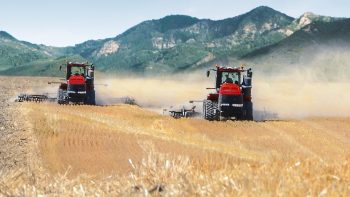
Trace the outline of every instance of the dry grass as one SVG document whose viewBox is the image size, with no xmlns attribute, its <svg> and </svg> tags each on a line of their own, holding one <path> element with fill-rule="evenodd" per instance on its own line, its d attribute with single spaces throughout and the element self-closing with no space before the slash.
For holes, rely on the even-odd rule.
<svg viewBox="0 0 350 197">
<path fill-rule="evenodd" d="M 180 156 L 173 156 L 149 152 L 148 157 L 143 160 L 140 164 L 136 164 L 131 161 L 130 164 L 134 168 L 127 176 L 113 175 L 102 177 L 96 177 L 85 175 L 80 175 L 73 179 L 64 174 L 52 175 L 40 170 L 33 173 L 25 174 L 28 172 L 22 171 L 4 176 L 0 180 L 0 190 L 3 194 L 11 196 L 37 196 L 41 195 L 64 196 L 145 196 L 149 195 L 176 196 L 233 196 L 231 195 L 256 196 L 348 196 L 350 191 L 349 185 L 350 181 L 350 160 L 345 160 L 339 163 L 335 163 L 331 165 L 315 160 L 292 161 L 284 162 L 277 160 L 266 163 L 251 165 L 244 163 L 221 163 L 222 167 L 220 170 L 213 170 L 206 167 L 211 165 L 209 164 L 200 167 L 193 165 L 188 157 Z M 220 161 L 210 161 L 215 163 Z"/>
<path fill-rule="evenodd" d="M 3 174 L 0 181 L 0 190 L 4 195 L 33 196 L 45 195 L 54 196 L 145 196 L 149 195 L 176 196 L 230 196 L 235 195 L 252 196 L 348 196 L 350 192 L 350 152 L 349 137 L 350 119 L 344 118 L 298 120 L 294 121 L 252 122 L 211 122 L 189 119 L 176 120 L 161 116 L 138 107 L 125 105 L 105 107 L 83 106 L 60 106 L 53 104 L 30 104 L 23 104 L 20 108 L 29 115 L 33 130 L 39 141 L 38 146 L 41 163 L 31 168 Z"/>
</svg>

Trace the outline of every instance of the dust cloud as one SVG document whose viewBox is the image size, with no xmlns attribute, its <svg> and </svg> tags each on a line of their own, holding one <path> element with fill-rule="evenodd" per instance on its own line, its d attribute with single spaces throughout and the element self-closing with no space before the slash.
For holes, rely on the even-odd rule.
<svg viewBox="0 0 350 197">
<path fill-rule="evenodd" d="M 288 65 L 276 65 L 275 69 L 271 69 L 267 72 L 257 67 L 252 67 L 255 71 L 253 78 L 253 94 L 254 110 L 277 114 L 279 118 L 329 117 L 336 116 L 348 116 L 350 111 L 350 52 L 342 50 L 332 50 L 331 54 L 328 50 L 324 50 L 324 52 L 319 54 L 306 64 Z M 160 112 L 164 108 L 168 108 L 172 106 L 188 106 L 188 100 L 203 100 L 210 91 L 205 88 L 214 86 L 214 78 L 213 74 L 209 79 L 205 76 L 205 70 L 189 74 L 181 74 L 170 76 L 148 78 L 132 77 L 111 77 L 104 80 L 99 80 L 98 83 L 105 83 L 109 86 L 97 86 L 97 102 L 101 104 L 113 104 L 119 98 L 127 96 L 135 98 L 138 104 L 146 108 L 150 108 Z M 201 111 L 201 104 L 197 103 L 197 111 Z"/>
<path fill-rule="evenodd" d="M 98 104 L 111 104 L 118 103 L 119 99 L 125 97 L 131 97 L 135 99 L 138 105 L 143 107 L 161 112 L 162 109 L 177 108 L 184 106 L 192 106 L 189 103 L 190 100 L 203 100 L 207 93 L 206 87 L 212 87 L 213 81 L 206 78 L 205 73 L 201 72 L 199 73 L 168 76 L 147 78 L 120 76 L 97 81 L 100 84 L 107 84 L 107 86 L 96 86 L 96 93 L 97 91 L 96 99 Z"/>
<path fill-rule="evenodd" d="M 350 108 L 350 51 L 341 49 L 324 49 L 313 58 L 312 60 L 305 64 L 281 65 L 274 71 L 267 73 L 260 70 L 255 73 L 254 84 L 253 89 L 255 109 L 265 110 L 275 112 L 282 118 L 326 117 L 341 116 L 349 116 Z"/>
<path fill-rule="evenodd" d="M 284 77 L 282 80 L 279 76 L 274 78 L 259 78 L 255 79 L 254 94 L 254 103 L 255 109 L 265 110 L 277 113 L 279 117 L 288 118 L 300 118 L 314 116 L 349 116 L 350 96 L 350 84 L 341 82 L 322 82 L 308 81 L 307 79 L 295 80 L 291 77 L 289 81 Z"/>
</svg>

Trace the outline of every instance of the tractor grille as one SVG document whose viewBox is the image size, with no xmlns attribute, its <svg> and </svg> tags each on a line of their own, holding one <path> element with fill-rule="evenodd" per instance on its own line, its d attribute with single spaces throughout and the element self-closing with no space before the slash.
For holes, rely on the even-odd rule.
<svg viewBox="0 0 350 197">
<path fill-rule="evenodd" d="M 229 95 L 231 96 L 225 95 L 220 95 L 219 102 L 221 106 L 226 106 L 239 107 L 243 107 L 243 99 L 242 95 Z"/>
<path fill-rule="evenodd" d="M 243 96 L 241 95 L 220 95 L 219 98 L 219 105 L 220 115 L 224 117 L 236 117 L 236 118 L 241 116 L 243 108 Z"/>
<path fill-rule="evenodd" d="M 86 90 L 85 85 L 68 85 L 68 93 L 75 93 L 82 94 L 86 94 Z"/>
</svg>

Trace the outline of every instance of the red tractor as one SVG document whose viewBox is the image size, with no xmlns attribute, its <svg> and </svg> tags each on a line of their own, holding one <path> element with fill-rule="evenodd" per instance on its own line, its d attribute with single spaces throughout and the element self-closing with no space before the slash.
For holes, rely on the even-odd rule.
<svg viewBox="0 0 350 197">
<path fill-rule="evenodd" d="M 206 120 L 213 120 L 230 119 L 234 118 L 237 120 L 253 120 L 253 106 L 251 93 L 252 83 L 252 73 L 251 69 L 246 70 L 242 67 L 237 68 L 216 66 L 216 69 L 211 69 L 207 71 L 207 77 L 209 77 L 211 71 L 216 71 L 216 79 L 215 88 L 207 88 L 210 89 L 215 89 L 215 92 L 208 94 L 207 99 L 203 103 L 203 115 Z"/>
<path fill-rule="evenodd" d="M 78 104 L 83 104 L 94 105 L 96 104 L 95 100 L 94 77 L 94 68 L 93 64 L 83 63 L 77 63 L 67 62 L 66 67 L 66 82 L 60 84 L 58 92 L 57 100 L 59 104 L 67 104 L 71 103 Z M 59 68 L 62 69 L 62 66 Z"/>
</svg>

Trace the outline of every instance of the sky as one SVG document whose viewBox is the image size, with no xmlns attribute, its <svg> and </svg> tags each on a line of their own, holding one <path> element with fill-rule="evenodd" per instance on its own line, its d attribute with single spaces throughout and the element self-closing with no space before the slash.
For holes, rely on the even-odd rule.
<svg viewBox="0 0 350 197">
<path fill-rule="evenodd" d="M 242 14 L 262 5 L 268 6 L 274 9 L 293 17 L 298 17 L 307 12 L 312 12 L 323 15 L 342 17 L 350 17 L 350 0 L 0 0 L 0 30 L 8 32 L 19 40 L 23 40 L 38 44 L 43 44 L 53 46 L 69 46 L 83 42 L 92 39 L 102 39 L 116 36 L 133 26 L 145 20 L 158 19 L 171 14 L 181 14 L 188 15 L 199 18 L 207 18 L 217 20 L 236 16 Z"/>
</svg>

